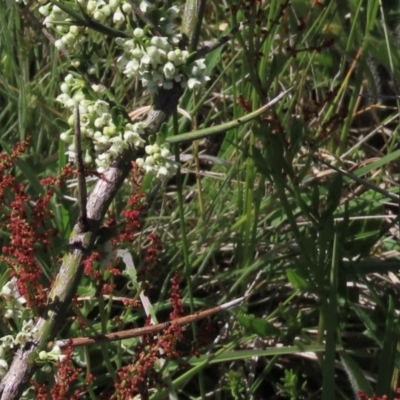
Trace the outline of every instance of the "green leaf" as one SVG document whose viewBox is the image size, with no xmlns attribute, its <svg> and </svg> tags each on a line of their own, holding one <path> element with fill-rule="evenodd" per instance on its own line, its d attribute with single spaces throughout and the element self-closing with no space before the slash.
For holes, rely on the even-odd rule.
<svg viewBox="0 0 400 400">
<path fill-rule="evenodd" d="M 114 107 L 112 107 L 111 112 L 112 120 L 114 124 L 116 127 L 120 127 L 122 126 L 124 121 L 124 117 L 122 116 L 120 107 L 116 106 Z"/>
<path fill-rule="evenodd" d="M 219 48 L 206 55 L 206 63 L 205 61 L 206 66 L 205 75 L 209 77 L 211 73 L 217 64 L 220 60 L 221 54 L 223 47 L 219 47 Z"/>
<path fill-rule="evenodd" d="M 341 198 L 342 194 L 343 178 L 341 174 L 336 174 L 328 189 L 328 196 L 326 204 L 325 209 L 322 215 L 322 219 L 325 219 L 332 215 L 336 210 L 340 203 Z"/>
<path fill-rule="evenodd" d="M 67 131 L 71 129 L 70 125 L 65 121 L 61 119 L 57 118 L 55 122 L 62 132 Z"/>
<path fill-rule="evenodd" d="M 156 135 L 157 137 L 157 143 L 160 147 L 164 142 L 165 144 L 165 140 L 168 135 L 168 124 L 164 122 L 161 126 L 159 131 L 158 131 Z"/>
<path fill-rule="evenodd" d="M 340 357 L 342 361 L 344 367 L 347 374 L 352 388 L 355 395 L 360 391 L 364 392 L 368 397 L 373 396 L 373 391 L 371 386 L 365 377 L 365 375 L 363 372 L 351 357 L 344 351 L 340 353 Z"/>
<path fill-rule="evenodd" d="M 253 315 L 238 315 L 236 320 L 250 332 L 254 333 L 261 337 L 263 337 L 279 335 L 280 331 L 271 323 L 263 319 L 254 317 Z"/>
<path fill-rule="evenodd" d="M 312 291 L 312 286 L 306 278 L 304 273 L 303 275 L 299 270 L 295 271 L 292 269 L 288 269 L 286 272 L 287 277 L 294 289 L 298 289 L 304 291 Z"/>
</svg>

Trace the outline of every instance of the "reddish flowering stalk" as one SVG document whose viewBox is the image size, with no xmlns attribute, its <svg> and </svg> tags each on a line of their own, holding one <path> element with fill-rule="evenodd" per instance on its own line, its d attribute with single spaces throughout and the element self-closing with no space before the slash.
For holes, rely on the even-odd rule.
<svg viewBox="0 0 400 400">
<path fill-rule="evenodd" d="M 357 394 L 359 400 L 387 400 L 388 398 L 388 396 L 384 395 L 380 396 L 374 395 L 372 397 L 368 397 L 364 392 L 360 391 Z M 396 390 L 396 393 L 400 394 L 400 388 Z M 396 400 L 400 400 L 399 396 L 393 399 Z"/>
<path fill-rule="evenodd" d="M 139 176 L 139 172 L 137 168 L 135 163 L 133 163 L 133 168 L 131 174 L 131 179 L 130 179 L 133 190 L 133 193 L 128 200 L 127 203 L 126 209 L 121 212 L 124 218 L 125 227 L 123 231 L 119 233 L 119 238 L 117 239 L 117 243 L 132 243 L 135 238 L 135 232 L 139 231 L 141 226 L 140 221 L 140 215 L 142 211 L 143 207 L 143 199 L 145 195 L 143 193 L 139 193 L 141 186 L 138 182 Z"/>
<path fill-rule="evenodd" d="M 99 271 L 94 268 L 95 261 L 96 262 L 98 262 L 101 258 L 100 254 L 97 252 L 93 252 L 90 256 L 85 259 L 82 263 L 84 267 L 84 275 L 92 277 L 92 278 L 97 280 L 100 276 L 100 275 Z"/>
<path fill-rule="evenodd" d="M 173 307 L 173 311 L 170 315 L 170 319 L 173 321 L 175 319 L 182 317 L 184 314 L 184 310 L 183 310 L 181 297 L 179 291 L 179 275 L 176 271 L 171 281 L 171 292 L 170 301 Z"/>
<path fill-rule="evenodd" d="M 45 305 L 47 301 L 45 287 L 39 282 L 43 272 L 35 259 L 38 244 L 42 246 L 43 251 L 47 251 L 52 238 L 57 234 L 56 230 L 48 227 L 48 221 L 53 218 L 53 213 L 47 209 L 53 194 L 50 186 L 59 185 L 69 172 L 67 168 L 59 179 L 54 177 L 43 179 L 40 184 L 48 187 L 43 196 L 35 201 L 27 194 L 24 185 L 17 182 L 15 177 L 11 175 L 10 170 L 18 159 L 26 150 L 29 140 L 16 145 L 11 155 L 0 154 L 0 199 L 4 210 L 10 209 L 9 215 L 5 217 L 6 228 L 10 234 L 10 240 L 7 246 L 3 246 L 1 260 L 7 264 L 11 271 L 11 276 L 17 277 L 17 284 L 20 294 L 27 300 L 27 307 L 39 308 Z"/>
<path fill-rule="evenodd" d="M 80 399 L 87 389 L 87 388 L 94 379 L 92 375 L 88 376 L 85 383 L 81 388 L 76 390 L 71 393 L 71 387 L 78 379 L 82 372 L 82 370 L 73 366 L 72 354 L 73 350 L 72 346 L 68 346 L 65 350 L 64 353 L 66 357 L 61 361 L 57 361 L 57 372 L 55 376 L 56 382 L 50 392 L 45 384 L 40 385 L 33 381 L 31 382 L 35 389 L 36 394 L 35 399 L 44 400 L 76 400 Z"/>
<path fill-rule="evenodd" d="M 159 254 L 163 248 L 162 242 L 160 238 L 156 235 L 151 233 L 148 237 L 149 241 L 150 241 L 150 245 L 147 249 L 147 254 L 145 259 L 146 263 L 158 263 L 159 261 Z"/>
<path fill-rule="evenodd" d="M 31 385 L 32 385 L 35 391 L 35 400 L 49 400 L 49 396 L 47 386 L 46 384 L 41 384 L 41 385 L 34 381 L 31 381 Z"/>
<path fill-rule="evenodd" d="M 176 343 L 182 339 L 182 327 L 172 322 L 164 332 L 157 338 L 152 335 L 144 335 L 142 338 L 142 344 L 136 347 L 136 358 L 132 364 L 124 367 L 118 372 L 118 381 L 115 385 L 116 391 L 113 398 L 119 398 L 123 400 L 127 400 L 138 394 L 143 398 L 148 398 L 149 388 L 153 385 L 161 382 L 159 374 L 154 368 L 156 362 L 160 357 L 177 358 L 181 355 L 176 349 Z M 172 287 L 170 300 L 174 310 L 171 314 L 171 319 L 179 318 L 183 313 L 182 303 L 179 291 L 179 276 L 177 272 L 171 280 Z"/>
</svg>

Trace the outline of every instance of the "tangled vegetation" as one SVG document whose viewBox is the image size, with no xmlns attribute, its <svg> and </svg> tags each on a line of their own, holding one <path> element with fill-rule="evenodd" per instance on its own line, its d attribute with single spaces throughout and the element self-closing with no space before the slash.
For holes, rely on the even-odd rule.
<svg viewBox="0 0 400 400">
<path fill-rule="evenodd" d="M 245 0 L 172 2 L 109 0 L 0 0 L 0 280 L 1 284 L 0 399 L 285 399 L 395 399 L 399 384 L 400 303 L 399 160 L 400 1 L 383 0 Z"/>
</svg>

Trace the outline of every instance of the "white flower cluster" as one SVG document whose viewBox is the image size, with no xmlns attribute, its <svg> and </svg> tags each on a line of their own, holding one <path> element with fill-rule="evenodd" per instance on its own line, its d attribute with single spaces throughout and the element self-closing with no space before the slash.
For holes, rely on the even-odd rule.
<svg viewBox="0 0 400 400">
<path fill-rule="evenodd" d="M 118 38 L 116 42 L 123 50 L 123 54 L 116 60 L 126 76 L 138 78 L 149 93 L 156 94 L 159 88 L 171 89 L 175 82 L 180 83 L 182 87 L 192 90 L 202 87 L 209 78 L 204 73 L 206 67 L 203 59 L 196 60 L 188 65 L 189 51 L 177 48 L 182 36 L 173 20 L 179 15 L 179 9 L 174 5 L 166 11 L 164 16 L 157 22 L 157 26 L 165 36 L 158 36 L 150 37 L 149 33 L 140 28 L 133 29 L 133 38 L 129 39 Z M 74 25 L 69 16 L 59 7 L 46 0 L 38 0 L 42 5 L 38 10 L 45 18 L 43 22 L 47 28 L 54 28 L 61 37 L 54 43 L 59 50 L 65 50 L 78 54 L 83 48 L 84 43 L 88 40 L 88 29 Z M 101 23 L 113 25 L 117 27 L 128 19 L 136 20 L 131 4 L 123 0 L 76 0 L 88 16 Z M 89 62 L 88 73 L 95 73 L 95 66 L 104 54 L 99 54 L 105 49 L 92 53 Z M 143 13 L 150 12 L 155 6 L 146 1 L 141 1 L 140 8 Z M 77 68 L 80 64 L 80 60 L 74 59 L 71 64 Z"/>
<path fill-rule="evenodd" d="M 96 164 L 98 172 L 103 173 L 110 165 L 128 146 L 132 146 L 137 149 L 144 146 L 145 142 L 142 136 L 144 133 L 144 127 L 142 122 L 133 124 L 127 123 L 122 127 L 117 127 L 113 122 L 109 103 L 102 100 L 87 100 L 82 90 L 84 85 L 83 81 L 69 74 L 65 78 L 61 88 L 62 94 L 56 98 L 62 105 L 70 110 L 71 114 L 68 123 L 71 128 L 60 134 L 60 138 L 64 141 L 69 144 L 67 154 L 70 160 L 75 160 L 75 146 L 74 142 L 75 138 L 74 131 L 76 116 L 76 108 L 79 104 L 80 131 L 82 136 L 82 150 L 84 153 L 84 161 L 89 164 L 93 161 L 92 148 L 96 156 L 94 160 Z M 100 88 L 94 85 L 92 89 L 97 92 Z"/>
<path fill-rule="evenodd" d="M 5 318 L 9 319 L 14 318 L 12 319 L 18 320 L 22 317 L 22 313 L 25 309 L 24 305 L 26 304 L 26 299 L 20 294 L 16 283 L 17 279 L 14 277 L 3 286 L 1 290 L 1 294 L 5 299 L 7 303 L 7 309 L 4 314 Z"/>
<path fill-rule="evenodd" d="M 192 64 L 186 65 L 190 53 L 186 50 L 182 50 L 175 48 L 170 42 L 168 37 L 163 37 L 155 36 L 144 40 L 144 30 L 137 28 L 133 31 L 134 39 L 117 39 L 117 44 L 124 50 L 124 54 L 118 58 L 117 62 L 123 69 L 124 74 L 129 77 L 136 77 L 140 79 L 144 87 L 152 94 L 156 94 L 159 88 L 172 89 L 174 82 L 180 83 L 182 87 L 187 87 L 192 90 L 196 88 L 204 86 L 205 82 L 210 79 L 204 73 L 206 67 L 204 63 L 204 59 L 195 60 Z"/>
<path fill-rule="evenodd" d="M 44 365 L 40 368 L 45 372 L 50 373 L 52 370 L 52 364 L 54 364 L 58 361 L 62 362 L 65 358 L 66 356 L 62 354 L 61 348 L 59 346 L 55 345 L 50 352 L 43 351 L 39 352 L 39 358 L 38 362 Z"/>
<path fill-rule="evenodd" d="M 71 112 L 68 122 L 70 128 L 60 134 L 60 138 L 69 145 L 66 153 L 72 162 L 75 158 L 75 135 L 76 107 L 79 106 L 80 129 L 84 162 L 88 164 L 94 161 L 99 173 L 104 172 L 111 164 L 128 146 L 138 149 L 146 145 L 143 136 L 145 132 L 144 122 L 131 123 L 127 122 L 121 127 L 116 126 L 113 122 L 109 103 L 102 100 L 88 100 L 83 92 L 84 82 L 68 73 L 61 87 L 62 94 L 57 97 L 58 101 Z M 168 160 L 169 148 L 165 144 L 161 149 L 156 145 L 146 146 L 145 150 L 149 156 L 144 159 L 137 159 L 138 164 L 144 168 L 146 172 L 154 173 L 160 178 L 171 176 L 176 170 L 175 164 Z M 92 88 L 96 93 L 100 90 L 95 84 Z"/>
<path fill-rule="evenodd" d="M 46 27 L 55 29 L 62 37 L 55 42 L 55 46 L 60 50 L 66 50 L 74 52 L 79 52 L 83 45 L 87 40 L 85 28 L 82 28 L 75 25 L 66 24 L 66 22 L 71 22 L 71 17 L 59 7 L 46 0 L 37 0 L 41 5 L 38 10 L 45 18 L 43 23 Z M 127 15 L 135 18 L 130 2 L 122 0 L 76 0 L 80 8 L 84 10 L 85 14 L 94 20 L 101 23 L 109 23 L 117 27 L 126 20 Z M 143 9 L 146 5 L 141 5 Z"/>
<path fill-rule="evenodd" d="M 156 144 L 152 145 L 148 145 L 145 147 L 145 151 L 148 155 L 144 158 L 138 158 L 136 162 L 138 166 L 144 169 L 146 173 L 151 173 L 155 174 L 159 178 L 165 178 L 170 176 L 174 174 L 177 170 L 177 164 L 167 158 L 170 156 L 169 144 L 163 144 L 161 147 Z"/>
<path fill-rule="evenodd" d="M 11 335 L 7 335 L 1 338 L 0 339 L 0 378 L 2 378 L 6 373 L 8 369 L 8 365 L 6 360 L 4 358 L 9 350 L 14 348 L 14 346 L 18 346 L 22 347 L 26 345 L 30 341 L 34 339 L 33 335 L 35 330 L 32 318 L 28 321 L 24 321 L 21 331 L 17 334 L 15 338 Z"/>
<path fill-rule="evenodd" d="M 76 10 L 80 9 L 90 18 L 100 23 L 125 31 L 130 39 L 117 38 L 116 43 L 121 49 L 116 63 L 127 77 L 136 77 L 151 94 L 155 94 L 161 88 L 171 90 L 176 83 L 193 90 L 202 87 L 209 78 L 205 74 L 206 67 L 203 59 L 192 61 L 188 51 L 178 47 L 182 37 L 175 22 L 179 9 L 175 6 L 168 9 L 154 23 L 157 28 L 164 35 L 151 37 L 150 27 L 131 29 L 132 22 L 138 22 L 130 2 L 123 0 L 72 0 L 64 2 L 65 6 Z M 92 85 L 92 93 L 88 95 L 83 81 L 68 73 L 61 87 L 62 94 L 56 99 L 71 112 L 68 120 L 69 128 L 60 134 L 60 138 L 69 145 L 66 153 L 71 161 L 75 159 L 75 131 L 76 109 L 78 105 L 84 162 L 88 164 L 94 162 L 99 173 L 104 172 L 119 155 L 130 146 L 136 149 L 145 146 L 144 136 L 145 126 L 141 122 L 132 124 L 127 120 L 122 124 L 113 120 L 110 104 L 102 100 L 97 100 L 102 89 L 99 85 Z M 48 28 L 52 28 L 61 36 L 55 43 L 56 48 L 76 54 L 82 53 L 84 44 L 91 38 L 89 27 L 74 25 L 73 19 L 60 7 L 47 0 L 37 0 L 41 5 L 38 11 L 45 17 L 43 22 Z M 161 177 L 171 176 L 176 170 L 176 165 L 164 155 L 170 152 L 167 146 L 148 145 L 146 149 L 147 156 L 137 162 L 147 171 Z M 106 48 L 99 46 L 84 63 L 88 65 L 88 74 L 95 74 L 99 67 L 99 63 L 107 59 Z M 159 15 L 158 11 L 152 12 L 155 6 L 146 0 L 141 1 L 139 8 L 150 20 L 153 15 Z M 77 58 L 70 61 L 74 67 L 79 67 L 82 63 Z M 95 32 L 93 37 L 98 42 L 100 34 Z"/>
</svg>

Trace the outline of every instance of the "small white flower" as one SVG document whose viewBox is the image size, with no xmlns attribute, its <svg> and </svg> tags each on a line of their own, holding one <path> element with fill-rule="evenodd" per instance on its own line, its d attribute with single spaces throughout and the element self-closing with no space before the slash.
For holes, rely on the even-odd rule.
<svg viewBox="0 0 400 400">
<path fill-rule="evenodd" d="M 140 147 L 141 144 L 146 142 L 140 137 L 140 136 L 138 133 L 131 130 L 127 130 L 129 131 L 125 131 L 123 137 L 126 142 L 130 144 L 132 144 L 136 147 Z"/>
<path fill-rule="evenodd" d="M 63 44 L 68 45 L 72 45 L 75 41 L 75 37 L 72 33 L 68 33 L 62 37 L 61 40 Z"/>
<path fill-rule="evenodd" d="M 76 105 L 76 101 L 74 99 L 70 98 L 69 98 L 64 105 L 68 108 L 73 109 L 75 109 Z"/>
<path fill-rule="evenodd" d="M 95 140 L 99 140 L 103 135 L 104 134 L 100 131 L 96 131 L 93 136 L 93 137 Z"/>
<path fill-rule="evenodd" d="M 87 164 L 93 163 L 92 162 L 93 160 L 89 152 L 90 151 L 86 151 L 84 158 L 84 162 Z"/>
<path fill-rule="evenodd" d="M 160 152 L 162 157 L 165 158 L 169 157 L 170 155 L 170 150 L 167 148 L 163 147 L 161 150 L 161 152 Z"/>
<path fill-rule="evenodd" d="M 8 281 L 2 288 L 1 293 L 4 296 L 11 296 L 14 290 L 13 284 L 12 281 Z"/>
<path fill-rule="evenodd" d="M 39 7 L 38 11 L 39 11 L 40 14 L 46 17 L 50 14 L 50 7 L 51 3 L 47 6 L 43 6 Z"/>
<path fill-rule="evenodd" d="M 71 25 L 69 28 L 69 32 L 74 35 L 75 35 L 75 36 L 79 34 L 79 27 L 75 25 Z M 50 2 L 49 4 L 51 4 Z"/>
<path fill-rule="evenodd" d="M 195 64 L 197 64 L 198 68 L 201 68 L 199 69 L 204 70 L 206 67 L 205 63 L 205 59 L 197 59 L 196 61 L 195 59 Z"/>
<path fill-rule="evenodd" d="M 72 74 L 67 74 L 64 79 L 64 80 L 67 84 L 71 84 L 73 82 L 73 78 L 74 79 Z"/>
<path fill-rule="evenodd" d="M 139 123 L 135 123 L 132 128 L 135 132 L 137 132 L 141 135 L 143 135 L 145 132 L 145 126 L 144 122 L 137 122 Z"/>
<path fill-rule="evenodd" d="M 140 6 L 139 7 L 142 12 L 145 13 L 152 8 L 153 8 L 153 5 L 148 2 L 144 0 L 140 3 Z"/>
<path fill-rule="evenodd" d="M 118 46 L 123 47 L 126 40 L 120 37 L 119 37 L 115 39 L 115 42 Z"/>
<path fill-rule="evenodd" d="M 94 92 L 96 93 L 100 93 L 100 92 L 104 91 L 104 87 L 101 85 L 94 84 L 91 86 Z"/>
<path fill-rule="evenodd" d="M 163 178 L 168 176 L 169 172 L 167 168 L 163 166 L 158 169 L 157 178 Z"/>
<path fill-rule="evenodd" d="M 151 39 L 150 43 L 154 46 L 158 48 L 158 49 L 169 50 L 170 46 L 168 42 L 168 38 L 167 37 L 153 36 Z"/>
<path fill-rule="evenodd" d="M 134 58 L 134 59 L 128 62 L 124 70 L 124 74 L 128 77 L 136 76 L 139 70 L 140 65 L 138 60 Z M 149 57 L 149 61 L 150 63 L 150 59 Z"/>
<path fill-rule="evenodd" d="M 51 352 L 56 355 L 61 355 L 62 353 L 61 349 L 58 345 L 54 345 L 51 351 Z"/>
<path fill-rule="evenodd" d="M 163 70 L 164 74 L 167 80 L 168 79 L 173 79 L 176 69 L 173 63 L 172 62 L 168 62 L 164 65 Z"/>
<path fill-rule="evenodd" d="M 152 145 L 148 145 L 146 146 L 145 147 L 145 152 L 150 155 L 153 153 L 153 147 Z"/>
<path fill-rule="evenodd" d="M 152 63 L 154 68 L 158 65 L 161 64 L 162 64 L 162 59 L 163 51 L 155 46 L 148 46 L 146 50 L 147 53 L 151 60 L 150 62 L 144 62 L 147 64 Z"/>
<path fill-rule="evenodd" d="M 62 93 L 68 93 L 69 91 L 69 85 L 66 83 L 62 83 L 60 87 Z"/>
<path fill-rule="evenodd" d="M 69 142 L 70 135 L 66 132 L 62 132 L 60 135 L 60 139 L 65 142 Z"/>
<path fill-rule="evenodd" d="M 110 141 L 109 137 L 104 135 L 98 140 L 99 143 L 104 144 L 108 144 Z"/>
<path fill-rule="evenodd" d="M 172 6 L 174 7 L 170 7 L 167 11 L 169 15 L 169 18 L 173 19 L 177 17 L 178 16 L 180 11 L 178 7 L 176 6 Z"/>
<path fill-rule="evenodd" d="M 14 338 L 10 335 L 6 335 L 0 339 L 3 343 L 3 347 L 8 348 L 13 348 L 14 346 Z"/>
<path fill-rule="evenodd" d="M 78 68 L 80 65 L 80 61 L 77 59 L 73 59 L 72 61 L 71 59 L 71 64 L 73 67 Z"/>
<path fill-rule="evenodd" d="M 139 39 L 143 37 L 144 37 L 144 33 L 143 29 L 139 28 L 135 28 L 133 32 L 134 37 L 138 38 Z"/>
<path fill-rule="evenodd" d="M 108 113 L 109 109 L 109 106 L 107 102 L 101 100 L 97 100 L 94 104 L 94 111 L 98 114 L 96 115 L 100 116 L 105 113 Z"/>
<path fill-rule="evenodd" d="M 80 91 L 76 93 L 73 97 L 74 101 L 75 101 L 77 105 L 78 104 L 85 99 L 85 95 Z"/>
<path fill-rule="evenodd" d="M 125 17 L 120 8 L 118 7 L 116 11 L 113 16 L 113 22 L 117 24 L 121 23 L 125 21 Z"/>
<path fill-rule="evenodd" d="M 115 125 L 113 125 L 111 119 L 111 115 L 107 114 L 107 117 L 104 117 L 106 122 L 107 126 L 104 126 L 103 130 L 103 134 L 109 136 L 114 136 L 116 135 L 118 131 Z"/>
<path fill-rule="evenodd" d="M 87 114 L 80 111 L 80 124 L 82 131 L 81 130 L 82 135 L 84 133 L 82 127 L 87 127 L 89 125 L 90 121 L 90 116 Z"/>
<path fill-rule="evenodd" d="M 30 340 L 30 335 L 26 333 L 22 332 L 19 332 L 16 337 L 15 340 L 15 344 L 23 346 Z"/>
<path fill-rule="evenodd" d="M 91 14 L 92 13 L 96 10 L 96 1 L 94 0 L 89 0 L 86 6 L 86 9 L 87 13 Z"/>
<path fill-rule="evenodd" d="M 187 83 L 189 89 L 192 90 L 200 86 L 201 86 L 201 82 L 194 78 L 190 78 Z"/>
<path fill-rule="evenodd" d="M 152 166 L 156 163 L 155 162 L 154 158 L 150 155 L 151 156 L 147 156 L 145 160 L 145 162 L 148 166 Z"/>
<path fill-rule="evenodd" d="M 75 124 L 75 115 L 73 114 L 69 116 L 67 121 L 70 126 L 74 126 Z"/>
<path fill-rule="evenodd" d="M 130 14 L 132 11 L 132 7 L 130 3 L 125 2 L 122 6 L 122 9 L 126 14 Z"/>
<path fill-rule="evenodd" d="M 97 128 L 102 128 L 105 124 L 105 120 L 104 122 L 103 118 L 99 117 L 97 118 L 96 118 L 94 122 L 94 126 Z"/>
<path fill-rule="evenodd" d="M 56 100 L 63 104 L 64 105 L 66 105 L 67 102 L 70 98 L 70 96 L 65 93 L 62 94 L 58 96 L 57 96 Z"/>
<path fill-rule="evenodd" d="M 137 48 L 132 49 L 130 52 L 131 55 L 135 58 L 139 60 L 142 57 L 144 53 L 143 53 L 142 49 L 141 49 L 137 47 Z"/>
<path fill-rule="evenodd" d="M 98 11 L 95 11 L 93 15 L 93 19 L 97 21 L 102 21 L 104 19 L 104 15 L 102 11 L 96 10 Z"/>
<path fill-rule="evenodd" d="M 23 321 L 22 332 L 29 333 L 33 332 L 34 328 L 34 324 L 32 319 L 31 319 L 27 321 Z"/>
<path fill-rule="evenodd" d="M 109 17 L 111 14 L 113 10 L 112 9 L 109 5 L 104 5 L 101 9 L 102 14 L 106 17 Z"/>
<path fill-rule="evenodd" d="M 61 42 L 63 41 L 59 39 L 55 41 L 54 45 L 57 49 L 61 51 L 65 49 L 65 46 L 63 42 Z"/>
</svg>

